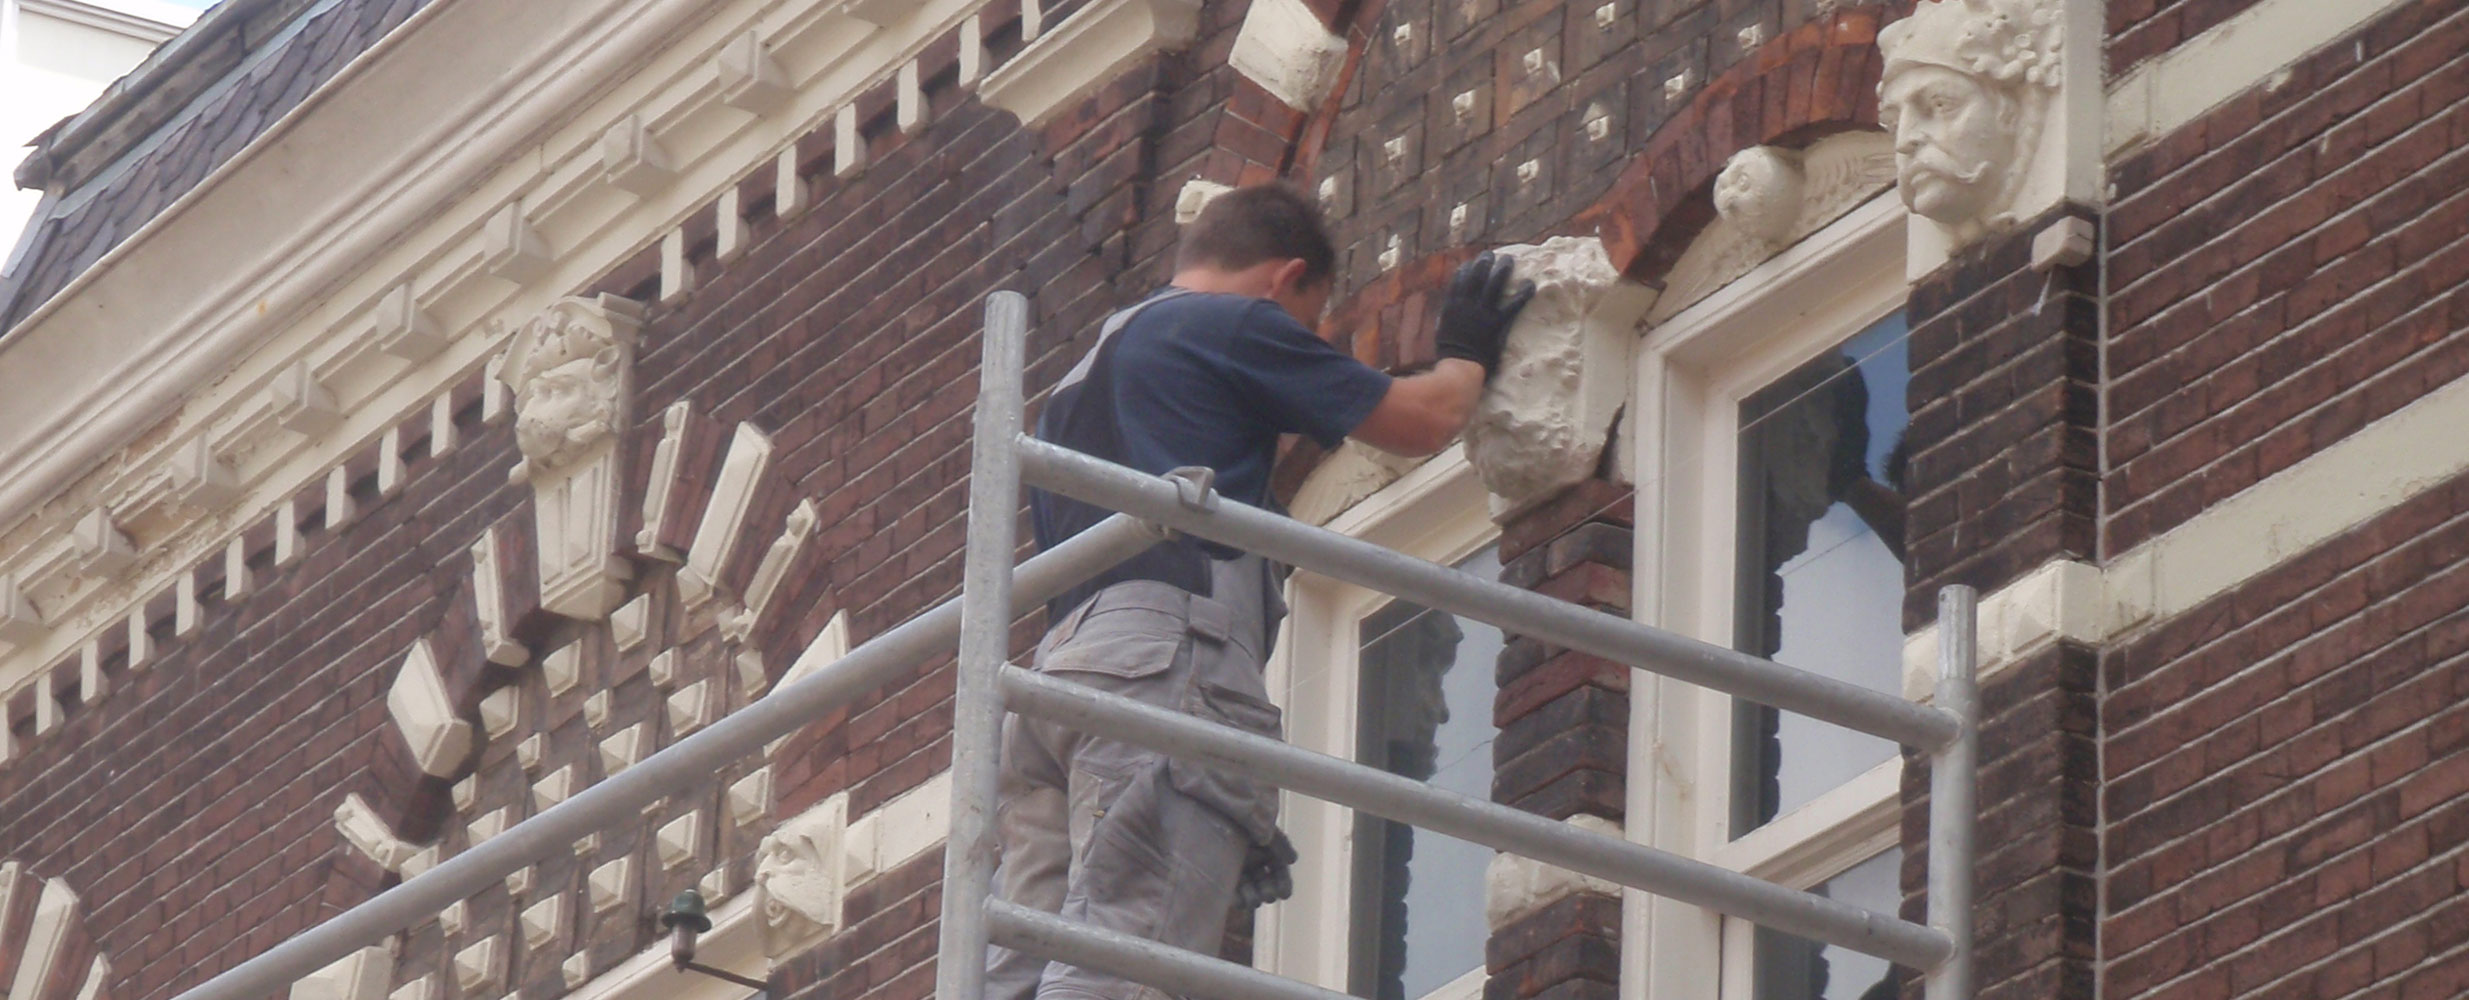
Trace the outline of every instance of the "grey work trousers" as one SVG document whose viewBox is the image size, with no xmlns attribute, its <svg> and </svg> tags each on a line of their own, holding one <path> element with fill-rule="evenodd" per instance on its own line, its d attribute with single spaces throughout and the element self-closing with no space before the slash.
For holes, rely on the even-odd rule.
<svg viewBox="0 0 2469 1000">
<path fill-rule="evenodd" d="M 1219 948 L 1246 852 L 1275 835 L 1276 790 L 1242 776 L 1038 720 L 1007 715 L 1003 735 L 996 831 L 1000 853 L 993 892 L 1006 901 L 1213 956 Z M 1210 599 L 1155 581 L 1130 581 L 1106 587 L 1053 625 L 1038 648 L 1035 670 L 1274 738 L 1281 735 L 1281 712 L 1266 698 L 1262 670 L 1270 592 L 1261 559 L 1218 561 Z M 987 1000 L 1164 1000 L 1166 993 L 1101 973 L 994 947 L 989 954 Z"/>
</svg>

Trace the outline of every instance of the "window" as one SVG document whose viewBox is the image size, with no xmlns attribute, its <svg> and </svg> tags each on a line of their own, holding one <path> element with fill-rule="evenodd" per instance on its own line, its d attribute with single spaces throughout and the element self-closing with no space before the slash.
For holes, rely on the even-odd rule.
<svg viewBox="0 0 2469 1000">
<path fill-rule="evenodd" d="M 1880 690 L 1900 691 L 1903 593 L 1901 466 L 1909 335 L 1902 315 L 1903 209 L 1891 193 L 1870 202 L 1654 328 L 1640 345 L 1632 440 L 1640 476 L 1638 616 L 1653 624 Z M 1632 838 L 1888 914 L 1899 909 L 1898 792 L 1901 760 L 1892 743 L 1703 689 L 1641 676 L 1632 694 L 1634 742 L 1629 795 Z M 1860 1000 L 1893 995 L 1899 976 L 1881 960 L 1805 941 L 1681 904 L 1632 895 L 1624 923 L 1624 993 L 1659 1000 Z"/>
<path fill-rule="evenodd" d="M 1298 746 L 1363 762 L 1477 798 L 1490 798 L 1496 663 L 1504 638 L 1497 628 L 1300 572 L 1288 587 L 1290 616 L 1269 666 L 1269 688 L 1287 711 L 1287 739 Z M 1288 793 L 1280 821 L 1299 848 L 1296 898 L 1261 911 L 1256 930 L 1255 964 L 1280 974 L 1377 1000 L 1470 1000 L 1482 993 L 1484 950 L 1490 934 L 1482 902 L 1491 849 Z M 1459 450 L 1452 449 L 1332 521 L 1330 528 L 1497 579 L 1499 564 L 1483 491 Z"/>
</svg>

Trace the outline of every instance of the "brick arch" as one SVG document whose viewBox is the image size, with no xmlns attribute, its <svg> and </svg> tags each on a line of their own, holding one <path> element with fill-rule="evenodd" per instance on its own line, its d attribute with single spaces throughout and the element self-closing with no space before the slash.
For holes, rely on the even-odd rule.
<svg viewBox="0 0 2469 1000">
<path fill-rule="evenodd" d="M 1877 90 L 1883 61 L 1874 43 L 1885 13 L 1878 7 L 1854 7 L 1809 22 L 1777 38 L 1715 78 L 1657 130 L 1604 195 L 1573 218 L 1571 229 L 1596 233 L 1614 265 L 1632 279 L 1651 280 L 1664 274 L 1715 216 L 1710 191 L 1730 155 L 1756 145 L 1801 146 L 1832 133 L 1877 127 Z"/>
</svg>

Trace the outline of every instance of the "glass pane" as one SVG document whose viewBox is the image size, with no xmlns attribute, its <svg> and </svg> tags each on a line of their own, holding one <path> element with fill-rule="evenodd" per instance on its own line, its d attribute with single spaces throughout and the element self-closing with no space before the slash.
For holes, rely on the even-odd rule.
<svg viewBox="0 0 2469 1000">
<path fill-rule="evenodd" d="M 1493 774 L 1495 666 L 1504 636 L 1492 626 L 1397 601 L 1364 618 L 1359 625 L 1358 761 L 1449 790 L 1488 800 Z M 1375 817 L 1357 814 L 1353 878 L 1353 948 L 1349 992 L 1378 1000 L 1408 1000 L 1425 994 L 1482 965 L 1488 933 L 1481 904 L 1491 849 Z M 1500 569 L 1496 549 L 1488 549 L 1458 564 L 1470 573 L 1496 580 Z"/>
<path fill-rule="evenodd" d="M 1906 971 L 1882 959 L 1839 947 L 1827 946 L 1761 927 L 1756 930 L 1756 1000 L 1897 1000 Z M 1900 850 L 1891 849 L 1841 873 L 1812 891 L 1881 913 L 1895 914 L 1902 899 L 1899 884 Z"/>
<path fill-rule="evenodd" d="M 1907 326 L 1898 312 L 1752 395 L 1740 407 L 1736 646 L 1742 649 L 1885 692 L 1900 690 L 1904 431 L 1906 426 Z M 1736 838 L 1840 785 L 1897 753 L 1891 742 L 1751 703 L 1735 703 L 1732 832 Z"/>
</svg>

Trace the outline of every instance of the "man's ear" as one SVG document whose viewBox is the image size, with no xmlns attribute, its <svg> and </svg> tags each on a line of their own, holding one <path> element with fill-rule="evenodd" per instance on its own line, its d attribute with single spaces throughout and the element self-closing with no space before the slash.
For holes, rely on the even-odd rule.
<svg viewBox="0 0 2469 1000">
<path fill-rule="evenodd" d="M 1302 258 L 1287 259 L 1277 266 L 1271 277 L 1271 297 L 1277 297 L 1302 289 L 1308 265 Z"/>
</svg>

